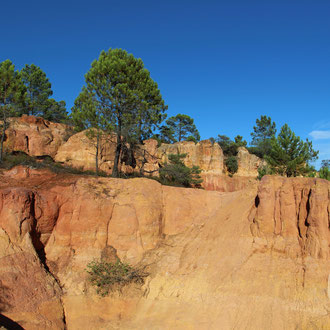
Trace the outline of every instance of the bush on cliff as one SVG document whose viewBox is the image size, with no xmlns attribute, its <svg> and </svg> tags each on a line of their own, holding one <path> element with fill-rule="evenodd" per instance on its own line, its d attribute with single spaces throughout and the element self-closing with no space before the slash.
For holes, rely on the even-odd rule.
<svg viewBox="0 0 330 330">
<path fill-rule="evenodd" d="M 322 166 L 319 172 L 319 177 L 323 179 L 329 180 L 330 182 L 330 160 L 322 160 Z"/>
<path fill-rule="evenodd" d="M 169 158 L 169 163 L 165 163 L 165 164 L 159 171 L 159 180 L 162 184 L 169 185 L 185 187 L 200 187 L 202 180 L 200 176 L 201 170 L 198 166 L 193 166 L 191 169 L 184 164 L 183 160 L 186 156 L 186 154 L 171 154 L 167 157 Z"/>
<path fill-rule="evenodd" d="M 235 156 L 230 156 L 225 160 L 225 164 L 230 175 L 231 176 L 238 171 L 238 164 L 237 157 Z"/>
<path fill-rule="evenodd" d="M 131 283 L 144 284 L 144 278 L 149 275 L 142 269 L 133 267 L 126 263 L 124 263 L 119 260 L 115 262 L 103 262 L 94 260 L 88 264 L 86 270 L 89 275 L 89 280 L 92 285 L 96 287 L 96 290 L 99 295 L 104 296 L 108 295 L 110 291 L 117 289 L 121 289 L 122 287 Z"/>
</svg>

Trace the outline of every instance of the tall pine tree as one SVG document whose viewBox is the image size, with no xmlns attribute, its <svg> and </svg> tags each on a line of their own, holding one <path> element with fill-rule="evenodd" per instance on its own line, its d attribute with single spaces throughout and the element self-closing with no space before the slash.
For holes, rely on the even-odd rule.
<svg viewBox="0 0 330 330">
<path fill-rule="evenodd" d="M 86 90 L 90 96 L 95 107 L 97 115 L 102 117 L 114 130 L 117 136 L 116 149 L 113 169 L 111 174 L 115 177 L 119 177 L 119 165 L 121 152 L 127 142 L 135 143 L 151 133 L 161 122 L 164 118 L 164 113 L 167 107 L 164 103 L 156 82 L 151 79 L 149 71 L 145 69 L 142 60 L 136 58 L 132 55 L 121 49 L 110 49 L 106 52 L 102 51 L 98 60 L 93 61 L 90 69 L 85 76 L 86 84 Z M 81 106 L 81 111 L 86 111 L 87 107 Z"/>
</svg>

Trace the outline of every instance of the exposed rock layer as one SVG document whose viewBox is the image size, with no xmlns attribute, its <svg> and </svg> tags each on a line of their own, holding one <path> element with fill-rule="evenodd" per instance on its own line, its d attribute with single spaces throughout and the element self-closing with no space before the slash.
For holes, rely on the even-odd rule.
<svg viewBox="0 0 330 330">
<path fill-rule="evenodd" d="M 73 134 L 73 130 L 69 126 L 62 124 L 50 122 L 40 117 L 28 116 L 24 115 L 19 118 L 9 118 L 9 127 L 6 131 L 4 146 L 4 148 L 10 151 L 22 151 L 32 156 L 43 156 L 48 155 L 54 158 L 60 146 L 67 141 L 68 138 Z"/>
<path fill-rule="evenodd" d="M 22 151 L 32 156 L 50 156 L 58 162 L 84 170 L 95 170 L 96 138 L 88 138 L 85 131 L 75 134 L 70 126 L 50 122 L 39 117 L 25 115 L 20 118 L 10 118 L 10 126 L 6 132 L 5 148 L 9 151 Z M 224 187 L 225 176 L 224 155 L 218 143 L 213 144 L 208 139 L 197 143 L 184 141 L 179 143 L 158 145 L 157 140 L 145 140 L 143 144 L 131 151 L 128 145 L 124 146 L 121 156 L 121 171 L 129 173 L 142 171 L 146 174 L 157 175 L 159 168 L 167 162 L 169 154 L 183 153 L 187 155 L 184 161 L 187 166 L 199 166 L 203 172 L 209 177 L 213 176 L 212 181 L 221 180 L 215 186 Z M 98 163 L 101 170 L 109 174 L 112 172 L 116 146 L 116 135 L 102 136 L 99 144 Z M 259 168 L 263 163 L 259 158 L 251 154 L 244 148 L 239 148 L 238 157 L 238 171 L 235 176 L 257 177 Z"/>
<path fill-rule="evenodd" d="M 1 231 L 0 256 L 2 285 L 12 294 L 2 313 L 23 325 L 27 329 L 64 327 L 62 299 L 67 329 L 97 328 L 130 329 L 134 328 L 153 329 L 230 329 L 234 328 L 261 329 L 329 328 L 328 275 L 330 271 L 329 260 L 329 203 L 330 183 L 319 179 L 292 179 L 265 177 L 259 185 L 244 190 L 228 193 L 168 187 L 147 179 L 122 180 L 75 176 L 57 176 L 53 174 L 18 168 L 1 177 L 0 225 Z M 120 258 L 133 264 L 147 265 L 150 275 L 142 289 L 132 286 L 124 290 L 122 294 L 115 293 L 105 298 L 98 297 L 88 283 L 85 269 L 87 262 L 105 255 L 110 246 L 115 248 Z M 17 273 L 15 284 L 9 280 L 13 272 Z M 25 281 L 32 272 L 36 274 L 33 281 Z M 62 286 L 61 296 L 54 276 Z M 37 257 L 49 268 L 49 274 Z"/>
</svg>

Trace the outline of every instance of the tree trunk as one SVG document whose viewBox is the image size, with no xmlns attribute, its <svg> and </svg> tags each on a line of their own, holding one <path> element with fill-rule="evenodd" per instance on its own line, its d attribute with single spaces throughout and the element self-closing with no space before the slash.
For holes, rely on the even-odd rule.
<svg viewBox="0 0 330 330">
<path fill-rule="evenodd" d="M 98 170 L 99 167 L 98 162 L 99 151 L 100 145 L 100 133 L 98 129 L 97 133 L 97 137 L 96 150 L 95 163 L 95 167 L 96 175 L 99 175 Z"/>
<path fill-rule="evenodd" d="M 112 172 L 112 177 L 117 178 L 119 177 L 119 166 L 118 168 L 120 156 L 121 152 L 122 144 L 121 136 L 118 134 L 117 138 L 117 142 L 115 155 L 114 164 Z"/>
<path fill-rule="evenodd" d="M 0 164 L 3 160 L 3 146 L 5 135 L 6 125 L 7 125 L 5 113 L 3 113 L 3 125 L 1 137 L 0 146 Z M 5 111 L 4 109 L 3 111 Z"/>
</svg>

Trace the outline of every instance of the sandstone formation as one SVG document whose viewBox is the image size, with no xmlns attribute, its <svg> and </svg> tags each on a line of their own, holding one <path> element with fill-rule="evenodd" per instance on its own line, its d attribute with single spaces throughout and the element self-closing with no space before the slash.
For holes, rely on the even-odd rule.
<svg viewBox="0 0 330 330">
<path fill-rule="evenodd" d="M 329 205 L 330 183 L 322 179 L 264 177 L 260 184 L 229 193 L 162 186 L 157 182 L 149 179 L 132 179 L 128 180 L 51 174 L 34 170 L 27 172 L 20 168 L 1 175 L 0 194 L 0 255 L 2 287 L 8 292 L 9 302 L 3 302 L 1 313 L 29 329 L 58 328 L 77 329 L 241 329 L 282 329 L 329 328 L 328 276 L 330 271 L 329 256 Z M 144 265 L 150 274 L 142 288 L 135 284 L 104 298 L 98 296 L 87 280 L 86 264 L 94 259 L 105 258 L 114 247 L 120 259 L 135 265 Z M 31 280 L 27 280 L 32 271 L 35 277 Z"/>
<path fill-rule="evenodd" d="M 258 168 L 262 166 L 266 165 L 266 162 L 255 155 L 249 153 L 249 152 L 246 148 L 242 147 L 241 146 L 238 150 L 237 158 L 238 164 L 238 170 L 236 174 L 235 172 L 235 176 L 256 177 L 258 176 Z"/>
<path fill-rule="evenodd" d="M 178 154 L 176 153 L 186 154 L 185 163 L 188 167 L 199 166 L 203 172 L 217 173 L 218 174 L 223 173 L 223 153 L 220 147 L 217 143 L 212 144 L 210 140 L 199 141 L 196 145 L 193 141 L 187 141 L 179 142 L 172 144 L 163 144 L 158 148 L 157 153 L 158 159 L 159 157 L 162 163 L 168 162 L 168 155 L 171 154 Z"/>
<path fill-rule="evenodd" d="M 32 156 L 43 156 L 48 155 L 54 158 L 60 146 L 67 141 L 67 140 L 73 133 L 72 129 L 68 126 L 63 124 L 55 123 L 42 119 L 44 118 L 24 115 L 19 118 L 9 118 L 9 127 L 6 131 L 4 146 L 5 150 L 12 151 L 22 151 Z"/>
<path fill-rule="evenodd" d="M 239 180 L 228 178 L 224 164 L 224 155 L 219 145 L 206 140 L 197 143 L 185 141 L 172 144 L 163 144 L 159 147 L 156 140 L 150 139 L 143 144 L 131 150 L 128 144 L 122 149 L 120 170 L 127 174 L 135 172 L 153 176 L 157 176 L 160 167 L 168 161 L 168 154 L 184 153 L 187 155 L 184 161 L 187 166 L 199 166 L 203 172 L 202 176 L 206 179 L 203 185 L 205 189 L 213 189 L 221 191 L 231 191 L 244 188 L 251 183 L 250 178 L 258 175 L 258 168 L 264 164 L 259 158 L 251 154 L 244 148 L 240 148 L 237 156 L 238 162 L 238 171 L 234 177 L 247 177 Z M 6 130 L 5 149 L 9 151 L 22 151 L 32 156 L 50 156 L 57 162 L 83 170 L 95 170 L 96 138 L 89 138 L 85 132 L 76 133 L 67 125 L 50 122 L 39 117 L 24 115 L 20 118 L 10 118 L 10 127 Z M 98 160 L 100 170 L 111 175 L 115 154 L 116 135 L 103 135 L 100 141 Z"/>
</svg>

